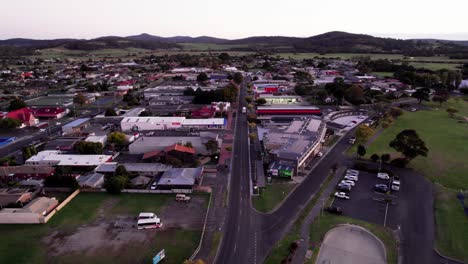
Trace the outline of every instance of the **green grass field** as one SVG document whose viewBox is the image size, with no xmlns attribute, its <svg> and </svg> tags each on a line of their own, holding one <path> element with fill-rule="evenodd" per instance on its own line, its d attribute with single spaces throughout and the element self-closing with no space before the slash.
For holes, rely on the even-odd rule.
<svg viewBox="0 0 468 264">
<path fill-rule="evenodd" d="M 433 181 L 450 188 L 461 189 L 468 187 L 468 164 L 467 160 L 468 154 L 468 148 L 465 146 L 468 139 L 468 125 L 465 123 L 458 123 L 456 119 L 450 118 L 445 110 L 449 106 L 454 107 L 460 111 L 458 116 L 468 116 L 468 103 L 460 99 L 452 99 L 441 107 L 436 104 L 430 104 L 434 110 L 423 110 L 416 112 L 406 112 L 400 117 L 375 140 L 367 149 L 366 157 L 370 157 L 373 153 L 381 154 L 386 153 L 391 153 L 393 157 L 399 155 L 394 150 L 388 146 L 389 142 L 400 132 L 405 129 L 415 129 L 422 139 L 425 141 L 429 151 L 428 157 L 418 157 L 410 162 L 410 166 L 423 173 Z"/>
<path fill-rule="evenodd" d="M 460 201 L 456 198 L 457 192 L 438 185 L 436 187 L 435 220 L 437 225 L 436 236 L 437 237 L 436 241 L 437 247 L 442 254 L 454 257 L 464 262 L 468 262 L 468 217 L 464 215 L 463 208 Z M 465 202 L 468 206 L 468 197 L 466 197 Z"/>
<path fill-rule="evenodd" d="M 252 202 L 255 209 L 261 212 L 269 212 L 279 205 L 283 200 L 296 185 L 289 181 L 285 181 L 275 180 L 271 185 L 267 185 L 266 189 L 262 191 L 262 192 L 259 196 L 255 196 L 252 198 Z"/>
<path fill-rule="evenodd" d="M 206 51 L 210 50 L 217 51 L 224 51 L 229 50 L 235 48 L 245 48 L 249 46 L 250 45 L 245 44 L 235 45 L 226 45 L 222 44 L 206 43 L 178 43 L 178 45 L 182 46 L 183 50 L 189 50 Z"/>
<path fill-rule="evenodd" d="M 81 226 L 88 225 L 97 219 L 104 209 L 106 219 L 122 215 L 134 215 L 138 212 L 149 211 L 159 214 L 167 201 L 174 197 L 167 195 L 137 194 L 123 194 L 119 196 L 113 196 L 103 193 L 81 193 L 64 208 L 53 217 L 46 225 L 4 225 L 0 226 L 2 237 L 0 241 L 0 263 L 47 263 L 51 261 L 47 256 L 47 248 L 42 241 L 44 237 L 55 231 L 65 232 L 65 234 L 71 234 Z M 168 257 L 165 263 L 175 263 L 180 264 L 192 254 L 198 243 L 201 231 L 197 230 L 170 229 L 159 232 L 153 240 L 140 244 L 131 245 L 117 253 L 109 254 L 105 253 L 89 256 L 83 252 L 61 255 L 53 259 L 53 263 L 115 263 L 121 261 L 129 263 L 150 263 L 151 259 L 160 249 L 164 248 Z"/>
<path fill-rule="evenodd" d="M 410 62 L 409 64 L 416 68 L 423 68 L 435 71 L 443 69 L 454 70 L 459 70 L 459 66 L 460 67 L 463 65 L 460 63 L 455 63 L 439 62 L 435 63 L 431 62 Z"/>
<path fill-rule="evenodd" d="M 372 72 L 371 74 L 381 77 L 393 77 L 394 75 L 394 73 L 392 72 Z"/>
<path fill-rule="evenodd" d="M 468 150 L 467 146 L 468 134 L 468 123 L 458 123 L 458 120 L 468 116 L 468 103 L 461 98 L 450 100 L 441 106 L 433 103 L 427 103 L 433 110 L 423 110 L 416 112 L 406 112 L 400 117 L 375 140 L 367 149 L 367 158 L 374 153 L 391 153 L 394 158 L 400 155 L 388 146 L 389 142 L 400 132 L 405 129 L 415 129 L 426 144 L 429 150 L 428 157 L 418 157 L 411 161 L 409 165 L 426 176 L 433 182 L 442 185 L 438 190 L 435 201 L 435 210 L 437 237 L 436 244 L 439 250 L 444 254 L 467 261 L 468 257 L 466 249 L 468 245 L 468 220 L 461 210 L 460 204 L 455 198 L 455 190 L 468 190 Z M 459 110 L 455 118 L 450 118 L 445 110 L 448 107 L 453 107 Z"/>
</svg>

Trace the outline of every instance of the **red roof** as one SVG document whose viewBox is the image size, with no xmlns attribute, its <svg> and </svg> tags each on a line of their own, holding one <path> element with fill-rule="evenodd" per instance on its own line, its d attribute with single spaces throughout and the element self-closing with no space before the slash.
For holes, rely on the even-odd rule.
<svg viewBox="0 0 468 264">
<path fill-rule="evenodd" d="M 29 108 L 23 108 L 16 110 L 12 111 L 7 114 L 7 117 L 10 118 L 16 119 L 22 121 L 23 123 L 27 122 L 31 119 L 31 115 L 34 119 L 34 116 L 31 109 Z"/>
<path fill-rule="evenodd" d="M 195 154 L 195 149 L 190 147 L 187 147 L 179 144 L 176 144 L 169 146 L 165 148 L 165 152 L 175 151 L 188 153 L 193 154 Z"/>
<path fill-rule="evenodd" d="M 33 112 L 36 117 L 55 117 L 64 112 L 65 112 L 65 109 L 60 107 L 44 107 L 46 108 L 41 108 L 35 109 L 37 108 L 32 109 Z"/>
<path fill-rule="evenodd" d="M 160 151 L 156 150 L 154 151 L 152 151 L 144 153 L 143 157 L 142 158 L 143 160 L 154 157 L 158 156 L 160 153 Z"/>
</svg>

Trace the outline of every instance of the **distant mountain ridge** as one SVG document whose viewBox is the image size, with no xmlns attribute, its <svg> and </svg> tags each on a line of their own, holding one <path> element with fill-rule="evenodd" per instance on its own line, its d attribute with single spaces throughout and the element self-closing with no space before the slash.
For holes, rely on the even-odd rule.
<svg viewBox="0 0 468 264">
<path fill-rule="evenodd" d="M 4 40 L 0 40 L 0 48 L 8 49 L 43 49 L 61 47 L 73 50 L 85 50 L 83 51 L 114 48 L 138 48 L 151 50 L 160 49 L 182 49 L 181 43 L 204 43 L 222 45 L 226 45 L 226 50 L 234 50 L 255 51 L 264 50 L 276 51 L 280 49 L 283 51 L 298 52 L 341 53 L 397 53 L 418 56 L 428 56 L 438 54 L 468 53 L 468 41 L 457 41 L 426 39 L 406 40 L 376 37 L 369 35 L 335 31 L 305 38 L 277 36 L 257 36 L 240 39 L 231 40 L 206 36 L 195 37 L 185 36 L 163 37 L 152 35 L 145 33 L 138 35 L 124 37 L 114 36 L 106 36 L 88 40 L 84 39 L 65 39 L 39 40 L 19 38 Z"/>
</svg>

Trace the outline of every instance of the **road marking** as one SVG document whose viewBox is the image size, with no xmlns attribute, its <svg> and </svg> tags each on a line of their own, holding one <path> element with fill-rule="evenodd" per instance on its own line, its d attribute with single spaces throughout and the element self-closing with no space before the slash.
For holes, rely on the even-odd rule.
<svg viewBox="0 0 468 264">
<path fill-rule="evenodd" d="M 389 204 L 390 203 L 387 203 L 385 213 L 384 222 L 383 226 L 384 224 L 384 227 L 386 227 L 387 217 L 388 210 Z"/>
<path fill-rule="evenodd" d="M 257 262 L 257 232 L 255 232 L 254 237 L 254 264 L 258 263 Z"/>
</svg>

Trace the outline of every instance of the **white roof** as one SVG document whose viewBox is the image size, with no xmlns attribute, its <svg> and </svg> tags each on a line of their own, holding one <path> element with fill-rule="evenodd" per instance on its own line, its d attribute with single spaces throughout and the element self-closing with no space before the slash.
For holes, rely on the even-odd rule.
<svg viewBox="0 0 468 264">
<path fill-rule="evenodd" d="M 56 161 L 57 165 L 64 166 L 96 166 L 106 162 L 110 160 L 113 157 L 109 155 L 89 155 L 69 154 L 61 155 L 59 151 L 42 151 L 37 154 L 26 161 L 28 163 L 35 162 L 39 162 Z"/>
<path fill-rule="evenodd" d="M 102 136 L 90 136 L 85 139 L 85 141 L 90 142 L 101 143 L 102 141 L 106 141 L 107 137 L 106 135 Z"/>
<path fill-rule="evenodd" d="M 138 217 L 140 218 L 144 217 L 142 218 L 150 218 L 155 217 L 157 216 L 153 213 L 149 212 L 143 212 L 141 213 L 140 213 Z"/>
<path fill-rule="evenodd" d="M 210 118 L 206 119 L 186 119 L 183 121 L 183 125 L 224 125 L 224 118 Z"/>
<path fill-rule="evenodd" d="M 137 223 L 138 225 L 140 224 L 155 223 L 160 223 L 160 218 L 148 218 L 144 219 L 139 219 Z"/>
<path fill-rule="evenodd" d="M 174 123 L 178 122 L 181 123 L 184 121 L 185 117 L 127 117 L 122 120 L 122 123 Z"/>
</svg>

